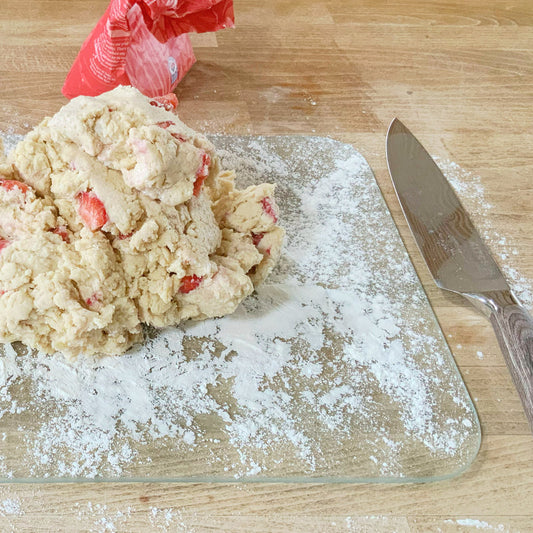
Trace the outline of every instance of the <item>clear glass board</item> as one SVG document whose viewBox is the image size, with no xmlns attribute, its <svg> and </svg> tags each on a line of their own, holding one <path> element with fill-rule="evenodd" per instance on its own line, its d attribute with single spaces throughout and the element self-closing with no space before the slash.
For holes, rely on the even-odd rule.
<svg viewBox="0 0 533 533">
<path fill-rule="evenodd" d="M 147 342 L 121 357 L 68 363 L 61 357 L 28 352 L 22 345 L 6 345 L 0 351 L 0 481 L 98 481 L 169 480 L 190 481 L 391 482 L 437 480 L 461 473 L 475 459 L 480 443 L 480 429 L 476 412 L 367 162 L 353 147 L 327 138 L 295 136 L 253 137 L 212 136 L 226 167 L 237 169 L 239 186 L 270 180 L 277 183 L 277 198 L 287 236 L 281 261 L 268 280 L 229 317 L 184 325 L 162 331 L 146 329 Z"/>
</svg>

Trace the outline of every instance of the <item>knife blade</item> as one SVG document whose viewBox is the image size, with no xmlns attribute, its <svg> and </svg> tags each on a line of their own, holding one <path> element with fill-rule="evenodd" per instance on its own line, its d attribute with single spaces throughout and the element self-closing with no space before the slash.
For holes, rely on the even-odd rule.
<svg viewBox="0 0 533 533">
<path fill-rule="evenodd" d="M 387 134 L 386 152 L 389 171 L 396 193 L 406 219 L 420 251 L 437 285 L 441 288 L 462 295 L 489 319 L 496 333 L 498 341 L 532 429 L 533 425 L 533 319 L 512 292 L 504 276 L 454 191 L 432 158 L 416 138 L 398 119 L 393 119 Z"/>
</svg>

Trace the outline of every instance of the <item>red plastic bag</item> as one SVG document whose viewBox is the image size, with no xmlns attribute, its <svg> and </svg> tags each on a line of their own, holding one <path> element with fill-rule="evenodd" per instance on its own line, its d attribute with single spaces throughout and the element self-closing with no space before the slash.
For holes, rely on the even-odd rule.
<svg viewBox="0 0 533 533">
<path fill-rule="evenodd" d="M 234 26 L 233 0 L 111 0 L 110 5 L 84 43 L 65 81 L 62 92 L 68 99 L 80 95 L 96 96 L 119 85 L 132 85 L 149 97 L 161 96 L 171 92 L 196 60 L 187 32 L 207 32 Z"/>
</svg>

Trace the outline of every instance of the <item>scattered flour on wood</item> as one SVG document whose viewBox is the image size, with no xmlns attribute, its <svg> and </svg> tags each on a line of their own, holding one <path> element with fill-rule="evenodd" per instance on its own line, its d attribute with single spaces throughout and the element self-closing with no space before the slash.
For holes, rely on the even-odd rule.
<svg viewBox="0 0 533 533">
<path fill-rule="evenodd" d="M 22 509 L 20 500 L 17 498 L 7 498 L 0 501 L 0 515 L 5 516 L 10 516 L 8 515 L 17 516 L 21 516 L 25 513 Z"/>
<path fill-rule="evenodd" d="M 10 132 L 2 132 L 0 135 L 0 139 L 3 144 L 5 153 L 9 153 L 18 143 L 22 139 L 21 135 Z"/>
<path fill-rule="evenodd" d="M 232 316 L 159 331 L 147 330 L 147 344 L 120 357 L 69 363 L 59 356 L 21 354 L 8 344 L 0 358 L 0 422 L 8 445 L 19 450 L 17 461 L 3 448 L 0 452 L 0 476 L 9 477 L 109 478 L 139 476 L 222 478 L 272 477 L 291 469 L 303 476 L 325 475 L 339 467 L 334 462 L 348 444 L 359 471 L 375 477 L 404 477 L 411 448 L 435 458 L 460 457 L 476 422 L 462 383 L 449 361 L 449 355 L 413 269 L 364 158 L 345 145 L 315 137 L 298 146 L 294 139 L 277 148 L 269 138 L 242 140 L 214 137 L 227 167 L 236 167 L 242 185 L 265 178 L 279 183 L 277 194 L 288 238 L 278 270 Z M 102 508 L 102 528 L 112 531 L 124 516 L 106 516 Z M 153 510 L 154 524 L 172 520 L 172 511 Z M 8 150 L 17 139 L 9 134 L 3 138 Z M 454 169 L 457 183 L 469 177 Z M 443 406 L 455 416 L 440 416 Z"/>
<path fill-rule="evenodd" d="M 491 531 L 495 531 L 504 533 L 510 530 L 503 525 L 505 524 L 492 525 L 485 521 L 481 520 L 468 518 L 462 519 L 448 519 L 443 522 L 450 524 L 455 524 L 464 528 L 475 529 L 480 530 Z"/>
<path fill-rule="evenodd" d="M 80 527 L 87 528 L 91 531 L 102 533 L 113 533 L 119 531 L 124 531 L 128 521 L 133 512 L 131 505 L 122 510 L 118 509 L 114 506 L 98 503 L 94 503 L 89 501 L 82 504 L 77 501 L 74 505 L 73 510 Z"/>
</svg>

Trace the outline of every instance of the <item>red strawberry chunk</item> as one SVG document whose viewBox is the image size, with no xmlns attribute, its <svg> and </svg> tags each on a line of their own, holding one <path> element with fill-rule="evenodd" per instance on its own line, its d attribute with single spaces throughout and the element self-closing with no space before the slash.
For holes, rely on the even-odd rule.
<svg viewBox="0 0 533 533">
<path fill-rule="evenodd" d="M 193 186 L 193 195 L 198 196 L 200 192 L 202 185 L 204 181 L 207 177 L 209 173 L 209 166 L 211 163 L 211 158 L 205 151 L 202 155 L 202 161 L 199 169 L 196 174 L 196 179 Z"/>
<path fill-rule="evenodd" d="M 173 125 L 175 125 L 175 123 L 171 121 L 162 121 L 164 122 L 160 122 L 156 123 L 156 125 L 164 129 L 165 129 Z"/>
<path fill-rule="evenodd" d="M 253 233 L 252 231 L 252 241 L 255 246 L 257 246 L 264 236 L 264 234 L 263 232 L 257 233 Z"/>
<path fill-rule="evenodd" d="M 101 302 L 102 296 L 100 293 L 96 292 L 95 293 L 90 296 L 90 297 L 86 299 L 86 304 L 90 307 L 94 306 L 96 304 Z"/>
<path fill-rule="evenodd" d="M 276 223 L 278 219 L 277 216 L 276 212 L 274 208 L 274 205 L 270 197 L 264 197 L 261 201 L 263 211 L 273 219 L 274 223 Z"/>
<path fill-rule="evenodd" d="M 131 233 L 125 234 L 121 234 L 118 236 L 120 240 L 125 240 L 131 237 L 134 233 L 134 231 L 129 232 Z"/>
<path fill-rule="evenodd" d="M 109 219 L 106 211 L 104 205 L 98 197 L 92 192 L 83 192 L 77 195 L 78 205 L 78 213 L 82 220 L 85 226 L 87 226 L 91 231 L 95 231 L 99 229 L 107 223 Z"/>
<path fill-rule="evenodd" d="M 178 105 L 178 101 L 177 96 L 173 93 L 169 93 L 162 96 L 154 97 L 150 102 L 151 106 L 161 107 L 168 111 L 171 111 L 176 109 Z"/>
<path fill-rule="evenodd" d="M 60 236 L 64 242 L 69 243 L 70 241 L 69 235 L 66 226 L 62 225 L 52 229 L 51 231 L 56 234 Z"/>
<path fill-rule="evenodd" d="M 26 184 L 22 182 L 15 180 L 0 179 L 0 186 L 9 191 L 14 190 L 12 189 L 17 188 L 20 190 L 24 193 L 27 193 L 30 189 L 30 187 Z"/>
<path fill-rule="evenodd" d="M 171 135 L 180 142 L 185 142 L 188 140 L 180 134 L 172 132 L 171 131 Z"/>
<path fill-rule="evenodd" d="M 180 293 L 185 294 L 190 292 L 198 287 L 202 281 L 204 277 L 200 277 L 193 274 L 193 275 L 184 276 L 181 280 L 179 291 Z"/>
<path fill-rule="evenodd" d="M 164 122 L 160 122 L 156 123 L 156 125 L 164 129 L 166 129 L 171 126 L 176 124 L 174 123 L 176 122 L 168 121 L 162 121 Z M 179 133 L 171 132 L 170 134 L 180 142 L 186 142 L 187 139 L 180 134 Z"/>
<path fill-rule="evenodd" d="M 6 247 L 11 243 L 8 240 L 0 239 L 0 252 Z"/>
</svg>

